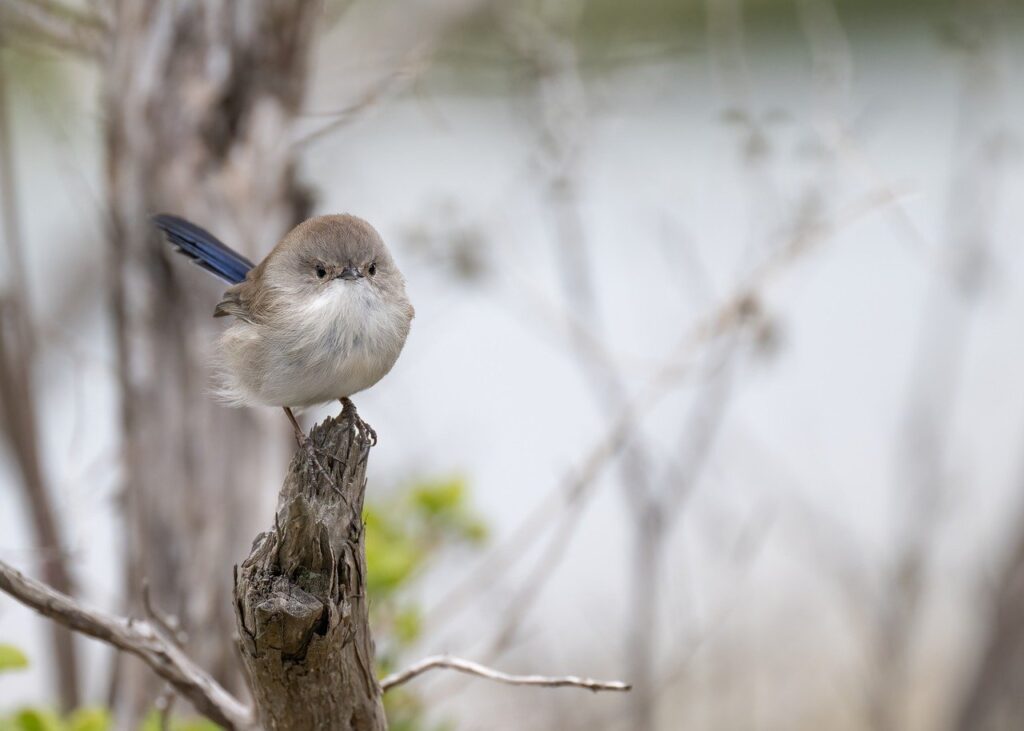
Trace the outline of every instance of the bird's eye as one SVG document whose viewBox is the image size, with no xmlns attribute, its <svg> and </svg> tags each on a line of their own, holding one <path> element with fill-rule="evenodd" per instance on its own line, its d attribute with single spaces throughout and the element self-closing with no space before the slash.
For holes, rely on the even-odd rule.
<svg viewBox="0 0 1024 731">
<path fill-rule="evenodd" d="M 375 275 L 377 270 L 376 265 L 375 263 L 371 263 L 368 269 L 368 272 L 370 276 L 371 276 Z"/>
<path fill-rule="evenodd" d="M 315 269 L 316 275 L 319 279 L 323 279 L 327 273 L 325 267 L 322 265 L 318 264 Z"/>
</svg>

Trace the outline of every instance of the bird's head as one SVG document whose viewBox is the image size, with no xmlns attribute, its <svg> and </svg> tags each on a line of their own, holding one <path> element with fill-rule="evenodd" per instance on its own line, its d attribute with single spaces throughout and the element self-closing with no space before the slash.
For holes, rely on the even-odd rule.
<svg viewBox="0 0 1024 731">
<path fill-rule="evenodd" d="M 300 295 L 320 299 L 333 296 L 346 297 L 357 295 L 360 299 L 377 298 L 405 298 L 403 278 L 378 232 L 367 222 L 355 216 L 344 214 L 319 216 L 304 221 L 287 234 L 269 258 L 263 277 L 276 287 Z"/>
</svg>

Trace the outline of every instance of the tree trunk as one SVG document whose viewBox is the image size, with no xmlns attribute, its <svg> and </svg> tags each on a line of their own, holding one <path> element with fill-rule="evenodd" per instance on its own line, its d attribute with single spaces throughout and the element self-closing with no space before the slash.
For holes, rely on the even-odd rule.
<svg viewBox="0 0 1024 731">
<path fill-rule="evenodd" d="M 68 562 L 62 528 L 54 507 L 50 487 L 45 478 L 39 443 L 38 409 L 34 379 L 38 365 L 36 334 L 26 287 L 17 185 L 14 158 L 16 148 L 13 139 L 4 60 L 0 59 L 0 216 L 3 222 L 3 237 L 7 250 L 5 278 L 0 296 L 0 434 L 9 444 L 13 460 L 21 474 L 21 482 L 43 579 L 56 589 L 67 594 L 74 594 L 73 580 Z M 74 638 L 66 628 L 55 625 L 50 628 L 53 662 L 60 707 L 66 713 L 79 704 L 78 664 Z"/>
<path fill-rule="evenodd" d="M 224 285 L 177 260 L 149 224 L 149 215 L 161 211 L 177 212 L 202 224 L 256 260 L 289 229 L 309 215 L 310 197 L 297 178 L 290 128 L 300 110 L 319 2 L 249 0 L 245 2 L 133 0 L 114 3 L 110 48 L 104 55 L 104 111 L 109 218 L 111 310 L 117 346 L 124 453 L 126 592 L 132 614 L 142 613 L 137 600 L 143 580 L 149 583 L 156 606 L 178 617 L 188 634 L 187 651 L 222 682 L 238 689 L 242 680 L 230 648 L 221 640 L 234 631 L 227 567 L 233 564 L 255 530 L 260 496 L 272 494 L 271 475 L 280 474 L 285 455 L 285 421 L 278 413 L 226 409 L 209 397 L 208 350 L 216 335 L 211 311 Z M 134 728 L 160 688 L 145 674 L 123 667 L 117 701 L 122 728 Z"/>
<path fill-rule="evenodd" d="M 387 728 L 379 686 L 373 670 L 374 647 L 369 631 L 362 510 L 371 437 L 352 407 L 347 405 L 340 417 L 327 419 L 311 431 L 312 453 L 300 449 L 294 458 L 279 497 L 274 529 L 257 536 L 249 556 L 236 572 L 235 603 L 240 647 L 261 724 L 268 731 L 331 729 L 338 731 L 382 731 Z"/>
</svg>

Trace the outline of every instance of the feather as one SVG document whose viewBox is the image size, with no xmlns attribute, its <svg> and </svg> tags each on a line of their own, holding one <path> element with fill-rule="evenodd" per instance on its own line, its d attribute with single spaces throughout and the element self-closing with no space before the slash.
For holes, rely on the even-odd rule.
<svg viewBox="0 0 1024 731">
<path fill-rule="evenodd" d="M 247 322 L 255 324 L 255 320 L 250 312 L 245 290 L 251 287 L 252 282 L 244 282 L 227 289 L 214 311 L 214 317 L 233 316 Z"/>
<path fill-rule="evenodd" d="M 176 249 L 200 267 L 231 284 L 236 284 L 243 281 L 246 275 L 254 266 L 247 258 L 234 251 L 207 231 L 184 219 L 170 214 L 158 214 L 152 218 L 154 225 L 166 234 L 168 240 Z"/>
</svg>

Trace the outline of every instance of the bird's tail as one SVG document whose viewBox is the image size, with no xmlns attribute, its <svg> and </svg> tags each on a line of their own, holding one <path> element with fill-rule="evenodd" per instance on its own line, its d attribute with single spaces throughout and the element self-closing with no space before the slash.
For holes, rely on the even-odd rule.
<svg viewBox="0 0 1024 731">
<path fill-rule="evenodd" d="M 252 262 L 230 248 L 204 229 L 180 217 L 168 214 L 158 214 L 153 217 L 153 223 L 166 234 L 168 241 L 180 252 L 202 268 L 229 283 L 236 284 L 244 280 L 245 276 L 254 266 Z"/>
</svg>

